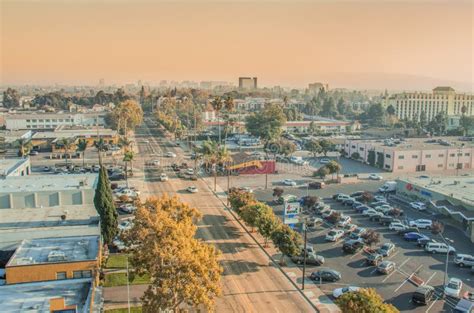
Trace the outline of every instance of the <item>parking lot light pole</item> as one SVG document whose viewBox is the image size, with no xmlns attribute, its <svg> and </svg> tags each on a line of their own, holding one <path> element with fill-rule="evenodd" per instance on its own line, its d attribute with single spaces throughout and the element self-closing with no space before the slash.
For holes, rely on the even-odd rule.
<svg viewBox="0 0 474 313">
<path fill-rule="evenodd" d="M 304 245 L 303 258 L 303 262 L 302 281 L 302 290 L 304 290 L 305 284 L 305 276 L 306 268 L 307 250 L 306 252 L 307 246 L 307 232 L 306 221 L 306 217 L 303 221 L 304 240 Z"/>
</svg>

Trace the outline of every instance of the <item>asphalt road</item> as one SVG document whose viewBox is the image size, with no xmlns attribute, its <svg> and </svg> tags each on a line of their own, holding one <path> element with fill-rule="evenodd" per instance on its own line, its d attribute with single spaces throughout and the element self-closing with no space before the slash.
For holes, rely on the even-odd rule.
<svg viewBox="0 0 474 313">
<path fill-rule="evenodd" d="M 203 180 L 187 181 L 175 177 L 172 172 L 168 172 L 171 179 L 167 182 L 158 182 L 160 171 L 155 168 L 145 168 L 145 178 L 150 192 L 158 195 L 165 193 L 176 195 L 183 201 L 199 209 L 204 216 L 198 227 L 198 236 L 207 242 L 215 244 L 222 252 L 222 264 L 224 271 L 222 278 L 222 295 L 217 301 L 216 312 L 311 312 L 315 310 L 296 289 L 270 261 L 270 260 L 226 210 L 221 202 L 210 190 Z M 152 136 L 156 130 L 151 131 L 146 125 L 137 131 L 140 152 L 139 157 L 143 161 L 155 158 L 159 158 L 162 164 L 185 161 L 190 164 L 190 160 L 184 157 L 181 149 L 170 144 L 166 141 Z M 177 154 L 177 158 L 170 159 L 161 157 L 163 153 L 171 150 Z M 200 191 L 196 194 L 190 194 L 184 190 L 191 185 L 196 186 Z"/>
<path fill-rule="evenodd" d="M 308 234 L 308 242 L 314 245 L 317 252 L 326 258 L 326 266 L 338 270 L 342 276 L 342 280 L 336 283 L 327 283 L 320 288 L 330 296 L 332 289 L 347 285 L 376 288 L 386 301 L 393 303 L 401 312 L 450 312 L 458 300 L 449 298 L 445 300 L 439 299 L 424 307 L 416 307 L 411 301 L 411 296 L 416 287 L 407 278 L 414 273 L 428 284 L 437 288 L 437 294 L 441 294 L 443 283 L 445 255 L 434 255 L 428 254 L 414 244 L 405 241 L 398 235 L 377 223 L 371 221 L 352 210 L 331 199 L 331 195 L 340 192 L 348 194 L 360 190 L 367 190 L 374 191 L 381 183 L 371 181 L 361 184 L 332 185 L 322 190 L 309 190 L 309 194 L 319 196 L 334 209 L 352 217 L 354 223 L 363 227 L 376 229 L 383 237 L 382 242 L 393 242 L 397 248 L 396 252 L 387 259 L 396 262 L 397 270 L 389 275 L 378 275 L 374 267 L 365 266 L 365 256 L 361 253 L 347 255 L 342 252 L 342 240 L 336 243 L 325 241 L 324 237 L 332 226 L 328 224 L 312 229 Z M 458 253 L 473 253 L 474 245 L 468 241 L 460 231 L 453 227 L 448 226 L 445 230 L 445 236 L 451 240 Z M 462 279 L 464 283 L 463 291 L 474 289 L 474 276 L 470 274 L 469 269 L 459 268 L 452 262 L 454 257 L 450 256 L 448 266 L 448 276 Z M 272 205 L 276 214 L 283 216 L 283 205 L 274 205 L 271 190 L 259 190 L 255 192 L 258 199 Z M 293 188 L 289 187 L 285 189 L 285 194 L 293 194 L 300 197 L 307 194 L 306 188 Z M 410 219 L 427 218 L 427 216 L 404 207 L 406 217 Z M 432 236 L 428 231 L 427 236 Z"/>
</svg>

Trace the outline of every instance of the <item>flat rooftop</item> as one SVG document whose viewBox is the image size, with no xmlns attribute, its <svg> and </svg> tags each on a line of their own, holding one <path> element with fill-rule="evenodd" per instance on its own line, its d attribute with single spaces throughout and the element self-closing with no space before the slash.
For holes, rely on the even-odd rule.
<svg viewBox="0 0 474 313">
<path fill-rule="evenodd" d="M 399 180 L 411 183 L 418 186 L 445 196 L 454 198 L 462 201 L 472 205 L 474 204 L 474 174 L 469 176 L 428 176 L 425 178 L 420 176 L 401 179 Z"/>
<path fill-rule="evenodd" d="M 0 159 L 0 176 L 7 176 L 16 169 L 24 164 L 29 161 L 29 158 L 13 158 L 9 159 Z"/>
<path fill-rule="evenodd" d="M 354 141 L 362 143 L 370 144 L 375 147 L 382 147 L 386 150 L 402 151 L 404 150 L 408 151 L 413 150 L 429 150 L 458 149 L 464 144 L 464 149 L 470 149 L 474 148 L 474 139 L 470 140 L 463 140 L 459 137 L 433 137 L 431 138 L 412 138 L 406 139 L 402 141 L 394 139 L 376 140 L 354 140 Z"/>
<path fill-rule="evenodd" d="M 72 280 L 62 280 L 43 282 L 8 285 L 0 286 L 0 294 L 1 312 L 50 312 L 50 300 L 56 298 L 64 298 L 66 306 L 77 305 L 77 312 L 83 312 L 83 309 L 88 306 L 90 300 L 89 296 L 93 287 L 90 279 L 74 279 Z"/>
<path fill-rule="evenodd" d="M 37 175 L 33 176 L 11 177 L 0 181 L 0 193 L 26 192 L 51 191 L 77 190 L 80 189 L 95 189 L 98 178 L 98 174 L 90 173 L 92 174 L 77 174 L 57 175 L 51 174 Z"/>
<path fill-rule="evenodd" d="M 46 139 L 63 138 L 86 137 L 93 137 L 97 136 L 97 129 L 62 129 L 60 130 L 44 132 L 39 132 L 35 133 L 32 137 L 34 139 Z M 117 135 L 117 131 L 110 129 L 99 129 L 99 136 L 113 136 Z"/>
<path fill-rule="evenodd" d="M 26 240 L 22 242 L 6 266 L 6 267 L 31 265 L 38 264 L 59 263 L 68 262 L 77 262 L 97 259 L 99 251 L 99 236 L 77 236 L 73 237 L 49 238 Z"/>
</svg>

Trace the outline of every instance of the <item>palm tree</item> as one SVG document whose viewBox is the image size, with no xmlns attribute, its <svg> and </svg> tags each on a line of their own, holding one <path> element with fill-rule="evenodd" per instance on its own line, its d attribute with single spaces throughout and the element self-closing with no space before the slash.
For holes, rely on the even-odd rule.
<svg viewBox="0 0 474 313">
<path fill-rule="evenodd" d="M 224 102 L 224 107 L 227 112 L 226 121 L 226 125 L 224 143 L 224 147 L 226 146 L 227 134 L 228 136 L 229 130 L 229 125 L 230 119 L 229 115 L 234 109 L 234 100 L 231 96 L 227 96 Z"/>
<path fill-rule="evenodd" d="M 200 150 L 201 154 L 202 154 L 206 164 L 207 169 L 210 164 L 213 171 L 214 177 L 214 191 L 216 190 L 217 180 L 217 165 L 221 164 L 225 166 L 225 164 L 231 161 L 230 153 L 228 151 L 225 147 L 220 147 L 218 143 L 214 141 L 208 140 L 203 142 L 202 146 Z"/>
<path fill-rule="evenodd" d="M 128 163 L 132 164 L 132 161 L 134 157 L 134 155 L 133 151 L 128 151 L 124 153 L 124 157 L 123 160 L 125 163 L 125 176 L 127 188 L 128 188 Z"/>
<path fill-rule="evenodd" d="M 130 149 L 132 142 L 132 141 L 127 138 L 128 137 L 122 136 L 119 139 L 119 144 L 123 151 L 123 153 L 124 153 Z"/>
<path fill-rule="evenodd" d="M 337 179 L 342 168 L 340 164 L 335 161 L 330 161 L 326 166 L 328 169 L 330 174 L 333 176 L 334 173 L 337 173 Z"/>
<path fill-rule="evenodd" d="M 59 142 L 59 146 L 63 148 L 64 150 L 66 166 L 68 165 L 68 157 L 70 149 L 72 148 L 73 142 L 70 138 L 61 138 Z"/>
<path fill-rule="evenodd" d="M 221 97 L 219 96 L 215 96 L 215 97 L 211 102 L 211 104 L 213 108 L 216 113 L 218 125 L 218 134 L 219 138 L 218 142 L 220 146 L 221 143 L 221 136 L 220 117 L 220 112 L 223 107 L 223 102 Z"/>
<path fill-rule="evenodd" d="M 19 145 L 19 149 L 18 154 L 19 157 L 23 157 L 27 155 L 30 151 L 32 147 L 32 145 L 31 141 L 23 138 L 20 138 L 18 141 Z"/>
<path fill-rule="evenodd" d="M 82 154 L 83 164 L 83 168 L 85 165 L 85 151 L 87 148 L 87 140 L 85 139 L 79 139 L 79 140 L 76 146 L 76 151 L 80 152 Z"/>
</svg>

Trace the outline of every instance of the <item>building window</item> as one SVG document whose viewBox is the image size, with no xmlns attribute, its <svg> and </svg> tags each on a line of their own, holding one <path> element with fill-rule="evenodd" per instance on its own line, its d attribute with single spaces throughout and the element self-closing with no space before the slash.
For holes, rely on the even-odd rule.
<svg viewBox="0 0 474 313">
<path fill-rule="evenodd" d="M 455 154 L 453 153 L 454 154 L 450 154 L 450 157 L 455 157 Z"/>
<path fill-rule="evenodd" d="M 388 169 L 390 169 L 390 165 L 389 164 L 385 164 L 385 168 Z"/>
<path fill-rule="evenodd" d="M 444 154 L 439 154 L 438 157 L 444 157 Z"/>
<path fill-rule="evenodd" d="M 30 122 L 29 118 L 28 120 L 27 118 L 26 122 Z"/>
<path fill-rule="evenodd" d="M 457 156 L 462 156 L 462 153 L 458 153 Z"/>
<path fill-rule="evenodd" d="M 470 153 L 465 153 L 464 156 L 470 156 Z"/>
<path fill-rule="evenodd" d="M 56 275 L 56 279 L 58 280 L 62 280 L 67 279 L 67 275 L 66 272 L 57 272 Z"/>
<path fill-rule="evenodd" d="M 352 145 L 352 148 L 356 148 L 356 146 L 354 145 Z"/>
<path fill-rule="evenodd" d="M 387 158 L 391 158 L 391 155 L 390 154 L 386 154 L 385 157 Z"/>
<path fill-rule="evenodd" d="M 426 156 L 425 154 L 425 158 L 431 158 L 431 154 L 427 154 Z"/>
<path fill-rule="evenodd" d="M 77 279 L 78 278 L 88 278 L 92 277 L 92 272 L 89 270 L 85 270 L 87 271 L 74 271 L 73 274 L 73 278 Z"/>
<path fill-rule="evenodd" d="M 362 147 L 359 148 L 360 151 L 364 151 L 364 148 Z"/>
<path fill-rule="evenodd" d="M 443 166 L 443 164 L 438 164 L 437 166 L 438 168 L 442 168 Z"/>
<path fill-rule="evenodd" d="M 405 168 L 402 166 L 398 166 L 397 169 L 401 170 L 401 169 Z"/>
<path fill-rule="evenodd" d="M 404 159 L 404 155 L 400 155 L 399 154 L 398 159 Z"/>
<path fill-rule="evenodd" d="M 412 155 L 412 159 L 417 159 L 418 157 L 418 155 Z"/>
</svg>

